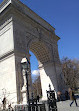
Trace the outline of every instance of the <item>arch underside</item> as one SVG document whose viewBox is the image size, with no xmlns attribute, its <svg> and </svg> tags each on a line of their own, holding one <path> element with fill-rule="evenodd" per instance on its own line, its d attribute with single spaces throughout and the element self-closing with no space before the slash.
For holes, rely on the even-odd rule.
<svg viewBox="0 0 79 111">
<path fill-rule="evenodd" d="M 30 50 L 34 53 L 38 60 L 39 64 L 49 63 L 47 62 L 51 61 L 50 53 L 48 49 L 43 42 L 39 41 L 35 42 L 33 42 L 30 47 Z"/>
</svg>

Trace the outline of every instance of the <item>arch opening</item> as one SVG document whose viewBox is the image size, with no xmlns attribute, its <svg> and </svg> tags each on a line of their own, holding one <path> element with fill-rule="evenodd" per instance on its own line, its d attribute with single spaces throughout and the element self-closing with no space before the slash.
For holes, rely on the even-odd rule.
<svg viewBox="0 0 79 111">
<path fill-rule="evenodd" d="M 42 100 L 46 100 L 47 98 L 46 90 L 49 90 L 49 84 L 50 84 L 52 89 L 56 88 L 53 86 L 57 86 L 56 82 L 52 80 L 55 79 L 56 81 L 55 75 L 54 68 L 51 63 L 52 59 L 50 51 L 47 46 L 47 45 L 42 42 L 43 41 L 34 41 L 30 44 L 29 49 L 30 51 L 34 53 L 36 57 L 38 62 L 38 66 L 39 70 L 41 83 L 42 91 Z"/>
<path fill-rule="evenodd" d="M 33 97 L 36 98 L 39 96 L 41 99 L 42 95 L 42 90 L 41 86 L 40 75 L 38 67 L 38 61 L 35 55 L 30 51 L 29 52 L 31 56 L 30 58 L 31 68 L 31 76 L 32 82 L 32 86 L 33 92 L 32 90 L 33 94 Z"/>
</svg>

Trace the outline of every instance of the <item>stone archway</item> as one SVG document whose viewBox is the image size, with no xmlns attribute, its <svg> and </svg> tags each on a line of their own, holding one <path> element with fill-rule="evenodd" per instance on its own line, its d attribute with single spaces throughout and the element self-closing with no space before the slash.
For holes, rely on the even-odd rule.
<svg viewBox="0 0 79 111">
<path fill-rule="evenodd" d="M 51 88 L 56 90 L 56 92 L 61 89 L 61 84 L 60 80 L 61 68 L 58 51 L 58 48 L 57 43 L 60 38 L 55 34 L 55 29 L 49 24 L 40 17 L 26 6 L 23 4 L 18 0 L 4 0 L 2 4 L 0 6 L 0 73 L 2 76 L 3 81 L 1 81 L 1 87 L 0 89 L 4 88 L 8 89 L 6 90 L 12 93 L 14 91 L 17 93 L 13 93 L 13 95 L 10 95 L 8 99 L 15 103 L 20 103 L 22 99 L 21 89 L 22 89 L 23 84 L 23 80 L 22 76 L 20 63 L 23 57 L 27 57 L 30 61 L 30 57 L 29 50 L 30 50 L 35 54 L 39 62 L 39 67 L 41 78 L 42 86 L 43 100 L 46 100 L 46 91 L 48 88 L 49 82 L 52 86 L 53 87 Z M 6 84 L 6 86 L 5 88 L 5 84 L 3 84 L 4 80 Z M 15 99 L 10 99 L 14 96 L 15 96 Z"/>
<path fill-rule="evenodd" d="M 51 51 L 47 45 L 48 44 L 44 43 L 44 40 L 42 43 L 41 39 L 39 42 L 39 40 L 37 41 L 32 42 L 34 41 L 32 41 L 29 48 L 35 55 L 37 58 L 39 65 L 40 76 L 41 80 L 42 92 L 43 96 L 42 100 L 46 100 L 47 96 L 46 94 L 46 90 L 49 90 L 49 84 L 51 84 L 52 89 L 55 89 L 56 93 L 58 89 L 57 82 L 57 76 L 55 71 L 55 67 L 53 61 L 51 60 L 53 60 Z"/>
</svg>

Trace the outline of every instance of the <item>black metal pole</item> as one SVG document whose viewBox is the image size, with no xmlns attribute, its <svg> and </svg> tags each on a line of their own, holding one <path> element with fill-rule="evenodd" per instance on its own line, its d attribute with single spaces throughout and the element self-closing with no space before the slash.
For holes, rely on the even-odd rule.
<svg viewBox="0 0 79 111">
<path fill-rule="evenodd" d="M 26 70 L 26 83 L 27 95 L 27 101 L 28 107 L 28 111 L 30 111 L 30 107 L 29 96 L 29 89 L 28 78 L 28 74 Z"/>
</svg>

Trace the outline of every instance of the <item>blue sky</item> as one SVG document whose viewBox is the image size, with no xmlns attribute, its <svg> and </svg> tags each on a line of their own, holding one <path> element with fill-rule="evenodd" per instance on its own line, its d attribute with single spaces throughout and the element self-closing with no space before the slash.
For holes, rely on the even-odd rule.
<svg viewBox="0 0 79 111">
<path fill-rule="evenodd" d="M 21 1 L 25 4 L 31 9 L 35 12 L 41 17 L 54 27 L 57 30 L 55 31 L 57 35 L 61 38 L 58 43 L 58 47 L 60 59 L 61 59 L 66 56 L 72 59 L 76 58 L 79 59 L 79 48 L 78 50 L 79 46 L 79 0 L 19 0 Z M 31 58 L 32 64 L 35 64 L 36 64 L 36 66 L 33 66 L 37 69 L 37 64 L 35 59 L 34 54 Z M 0 0 L 1 3 L 3 1 L 1 0 Z M 33 62 L 34 60 L 34 63 Z"/>
</svg>

